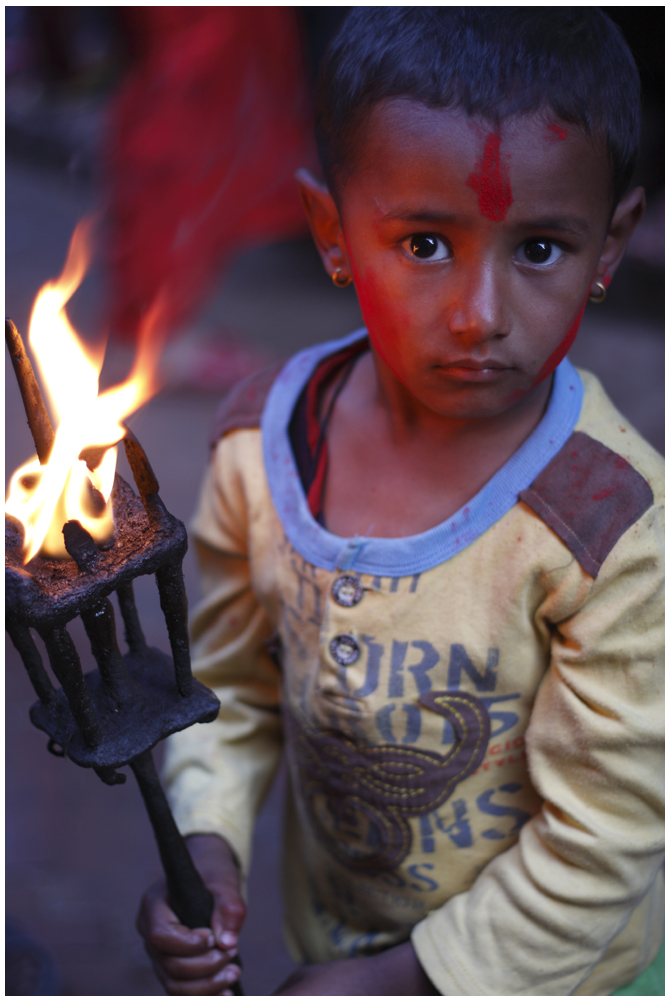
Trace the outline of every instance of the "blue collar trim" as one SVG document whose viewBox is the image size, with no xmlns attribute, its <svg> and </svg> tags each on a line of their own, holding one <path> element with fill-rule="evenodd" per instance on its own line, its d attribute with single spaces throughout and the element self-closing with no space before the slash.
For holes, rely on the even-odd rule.
<svg viewBox="0 0 670 1000">
<path fill-rule="evenodd" d="M 309 511 L 289 440 L 288 427 L 299 396 L 318 364 L 328 356 L 367 336 L 366 329 L 360 329 L 344 338 L 309 348 L 295 355 L 286 365 L 274 383 L 267 399 L 261 422 L 264 460 L 272 500 L 287 537 L 294 549 L 310 563 L 328 570 L 341 569 L 379 576 L 402 577 L 424 572 L 449 559 L 467 547 L 502 517 L 517 503 L 520 492 L 528 487 L 568 440 L 581 414 L 583 387 L 580 377 L 566 357 L 557 368 L 548 407 L 540 423 L 512 457 L 467 504 L 445 522 L 421 534 L 394 539 L 359 537 L 345 539 L 330 533 L 316 522 Z"/>
</svg>

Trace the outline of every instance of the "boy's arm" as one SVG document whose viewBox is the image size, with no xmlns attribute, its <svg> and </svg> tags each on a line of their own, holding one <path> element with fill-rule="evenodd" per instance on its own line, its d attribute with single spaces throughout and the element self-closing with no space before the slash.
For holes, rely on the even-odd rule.
<svg viewBox="0 0 670 1000">
<path fill-rule="evenodd" d="M 531 778 L 545 805 L 522 830 L 517 844 L 487 865 L 470 890 L 455 897 L 415 927 L 411 938 L 422 966 L 444 995 L 569 995 L 579 988 L 655 881 L 663 858 L 663 686 L 662 525 L 660 508 L 652 507 L 620 540 L 603 565 L 579 611 L 561 620 L 545 609 L 545 620 L 553 622 L 552 663 L 537 696 L 525 742 Z"/>
<path fill-rule="evenodd" d="M 216 995 L 229 990 L 240 969 L 231 964 L 244 915 L 241 885 L 248 868 L 254 819 L 276 771 L 281 752 L 281 726 L 279 712 L 279 672 L 266 646 L 273 627 L 252 591 L 248 523 L 253 514 L 254 477 L 261 474 L 259 433 L 243 431 L 221 439 L 205 476 L 199 507 L 193 527 L 204 596 L 191 621 L 193 673 L 214 690 L 222 703 L 218 718 L 212 723 L 194 726 L 167 739 L 164 770 L 169 797 L 179 829 L 186 837 L 196 864 L 216 900 L 211 933 L 201 930 L 190 931 L 182 926 L 167 905 L 165 885 L 156 885 L 145 894 L 137 922 L 158 976 L 170 995 Z"/>
<path fill-rule="evenodd" d="M 417 958 L 411 942 L 406 942 L 376 955 L 319 963 L 302 967 L 295 972 L 276 990 L 274 995 L 296 995 L 319 996 L 323 995 L 358 996 L 374 995 L 381 996 L 399 995 L 418 996 L 440 995 L 426 975 Z"/>
<path fill-rule="evenodd" d="M 261 473 L 259 433 L 243 430 L 221 439 L 205 476 L 199 506 L 192 528 L 201 574 L 203 597 L 190 621 L 194 674 L 215 691 L 222 704 L 218 718 L 212 723 L 194 726 L 173 736 L 167 742 L 164 771 L 174 815 L 183 835 L 213 833 L 226 839 L 235 852 L 243 874 L 248 870 L 253 823 L 279 763 L 282 739 L 279 709 L 280 673 L 267 648 L 273 629 L 252 588 L 248 532 L 251 501 L 248 495 L 249 478 Z"/>
</svg>

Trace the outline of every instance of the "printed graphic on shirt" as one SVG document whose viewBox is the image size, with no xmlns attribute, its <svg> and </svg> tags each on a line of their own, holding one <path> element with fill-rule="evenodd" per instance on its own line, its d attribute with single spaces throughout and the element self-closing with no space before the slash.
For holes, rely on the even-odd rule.
<svg viewBox="0 0 670 1000">
<path fill-rule="evenodd" d="M 510 802 L 508 797 L 524 790 L 524 786 L 518 782 L 507 782 L 487 790 L 477 797 L 474 804 L 478 813 L 499 818 L 501 821 L 497 827 L 488 827 L 476 835 L 489 840 L 503 840 L 509 837 L 514 837 L 530 817 L 529 813 Z M 420 817 L 421 849 L 424 854 L 434 854 L 442 836 L 446 836 L 456 848 L 468 848 L 473 846 L 474 841 L 467 801 L 463 799 L 454 799 L 449 804 L 453 811 L 453 818 L 448 818 L 437 811 Z M 508 816 L 511 821 L 503 822 Z"/>
<path fill-rule="evenodd" d="M 329 932 L 338 927 L 357 926 L 363 908 L 369 905 L 379 914 L 412 910 L 420 920 L 435 906 L 429 897 L 443 890 L 443 879 L 453 883 L 454 867 L 439 863 L 440 852 L 446 839 L 456 848 L 472 848 L 477 840 L 497 841 L 502 851 L 517 837 L 521 828 L 531 817 L 531 812 L 519 806 L 518 795 L 525 790 L 521 782 L 509 781 L 487 790 L 469 802 L 461 798 L 453 798 L 439 809 L 419 816 L 419 836 L 412 846 L 413 863 L 394 869 L 355 869 L 366 878 L 353 878 L 340 868 L 321 868 L 320 877 L 321 892 L 313 885 L 313 903 L 319 898 L 329 901 L 327 905 L 316 907 L 315 914 L 327 915 Z M 417 851 L 434 856 L 419 860 Z M 492 816 L 496 825 L 490 826 Z"/>
<path fill-rule="evenodd" d="M 410 745 L 420 742 L 424 717 L 419 705 L 424 695 L 445 684 L 448 691 L 458 692 L 464 680 L 477 692 L 476 697 L 487 710 L 491 726 L 490 737 L 499 737 L 519 724 L 519 715 L 515 704 L 521 697 L 519 691 L 495 695 L 498 679 L 499 649 L 490 647 L 481 662 L 475 662 L 462 644 L 450 644 L 448 657 L 442 657 L 433 644 L 424 639 L 404 640 L 393 638 L 387 643 L 381 643 L 373 636 L 364 634 L 360 637 L 362 650 L 365 657 L 362 683 L 354 682 L 349 676 L 351 668 L 345 665 L 336 667 L 339 688 L 351 712 L 365 712 L 363 700 L 375 694 L 385 694 L 387 701 L 374 712 L 374 721 L 379 738 L 383 743 Z M 441 742 L 444 747 L 455 743 L 455 733 L 449 718 L 445 718 Z"/>
<path fill-rule="evenodd" d="M 446 840 L 455 849 L 471 849 L 480 838 L 502 841 L 515 836 L 528 815 L 510 801 L 511 789 L 522 790 L 516 779 L 525 756 L 523 735 L 518 734 L 521 693 L 498 691 L 499 676 L 504 676 L 498 646 L 468 649 L 461 641 L 444 645 L 423 637 L 378 635 L 355 632 L 356 653 L 347 664 L 327 655 L 328 683 L 322 673 L 320 684 L 322 698 L 319 726 L 299 726 L 294 715 L 291 726 L 302 794 L 319 839 L 336 859 L 348 869 L 380 877 L 397 877 L 398 867 L 411 850 L 430 855 Z M 322 626 L 326 604 L 331 598 L 342 607 L 342 597 L 284 538 L 279 547 L 288 565 L 291 584 L 281 600 L 282 630 L 298 660 L 309 661 L 309 649 L 301 640 L 306 630 Z M 409 595 L 417 593 L 421 575 L 401 579 L 373 578 L 367 582 L 356 574 L 336 576 L 335 585 L 352 587 L 360 580 L 351 608 L 365 600 L 366 589 Z M 479 772 L 489 772 L 496 785 L 473 800 L 450 798 L 460 780 Z M 302 719 L 311 718 L 308 677 L 300 689 L 294 685 L 292 703 Z M 422 869 L 413 885 L 431 892 L 436 878 Z M 427 707 L 443 717 L 441 730 L 428 722 Z M 499 769 L 513 764 L 508 782 Z"/>
<path fill-rule="evenodd" d="M 449 802 L 453 812 L 453 817 L 448 820 L 436 812 L 422 816 L 420 820 L 421 840 L 421 848 L 424 853 L 435 853 L 436 839 L 439 840 L 439 833 L 444 834 L 456 848 L 467 848 L 473 845 L 473 837 L 467 809 L 467 802 L 463 799 L 456 799 Z"/>
<path fill-rule="evenodd" d="M 423 706 L 442 715 L 450 724 L 455 735 L 453 745 L 444 755 L 418 748 L 388 744 L 373 746 L 353 740 L 336 730 L 315 730 L 303 728 L 294 716 L 287 712 L 287 726 L 298 769 L 302 795 L 320 840 L 341 863 L 352 870 L 370 872 L 395 869 L 410 852 L 412 837 L 408 819 L 431 812 L 447 801 L 458 784 L 481 764 L 491 734 L 488 713 L 478 698 L 466 692 L 425 692 L 419 700 Z"/>
</svg>

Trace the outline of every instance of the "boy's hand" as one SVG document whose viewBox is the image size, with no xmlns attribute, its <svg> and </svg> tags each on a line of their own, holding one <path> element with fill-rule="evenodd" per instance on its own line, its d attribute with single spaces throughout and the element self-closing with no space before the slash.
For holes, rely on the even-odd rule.
<svg viewBox="0 0 670 1000">
<path fill-rule="evenodd" d="M 418 996 L 439 995 L 418 961 L 410 941 L 375 956 L 340 960 L 306 966 L 293 973 L 274 995 L 343 996 L 369 996 L 409 995 Z"/>
<path fill-rule="evenodd" d="M 232 851 L 223 839 L 215 835 L 196 835 L 186 839 L 196 866 L 214 897 L 214 906 L 211 929 L 189 929 L 182 925 L 167 904 L 167 886 L 162 881 L 150 888 L 143 897 L 136 925 L 158 976 L 168 995 L 231 995 L 230 985 L 240 976 L 239 966 L 229 963 L 237 953 L 237 940 L 246 912 L 240 889 L 240 874 Z"/>
</svg>

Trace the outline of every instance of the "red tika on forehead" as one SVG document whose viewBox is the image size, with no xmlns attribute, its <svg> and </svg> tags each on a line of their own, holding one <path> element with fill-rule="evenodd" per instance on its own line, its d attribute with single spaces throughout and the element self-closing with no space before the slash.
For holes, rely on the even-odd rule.
<svg viewBox="0 0 670 1000">
<path fill-rule="evenodd" d="M 507 210 L 513 201 L 507 170 L 500 160 L 500 136 L 492 132 L 487 138 L 481 162 L 476 164 L 476 169 L 468 178 L 466 183 L 475 190 L 478 196 L 479 207 L 482 214 L 493 221 L 501 221 L 505 219 Z"/>
</svg>

